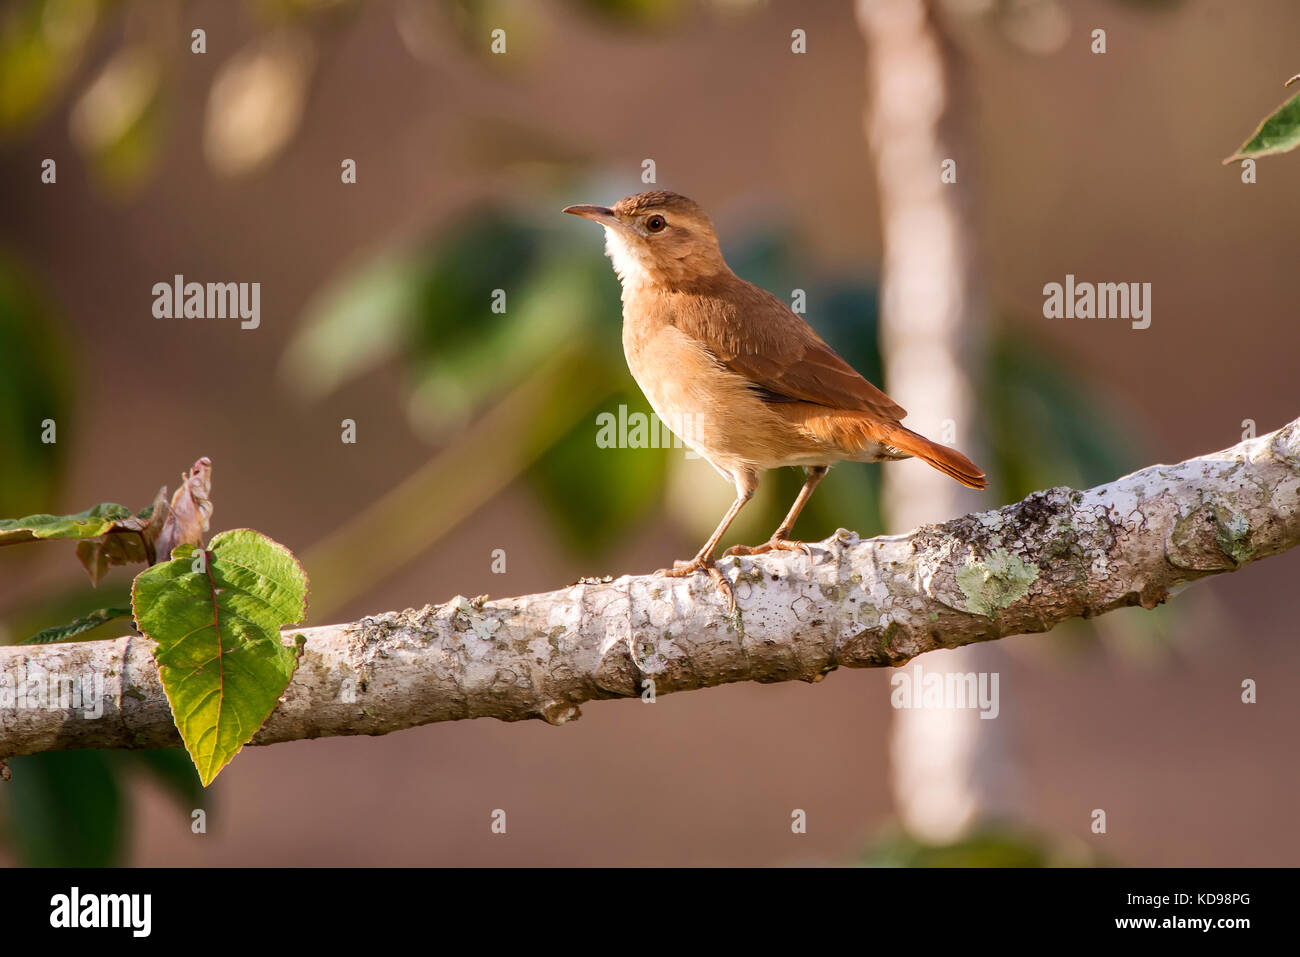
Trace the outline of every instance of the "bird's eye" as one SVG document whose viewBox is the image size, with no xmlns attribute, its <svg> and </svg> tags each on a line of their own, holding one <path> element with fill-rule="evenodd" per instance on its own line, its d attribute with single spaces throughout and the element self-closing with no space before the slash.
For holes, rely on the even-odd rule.
<svg viewBox="0 0 1300 957">
<path fill-rule="evenodd" d="M 646 220 L 646 227 L 649 232 L 658 232 L 663 230 L 667 224 L 663 217 L 658 215 L 653 215 Z"/>
</svg>

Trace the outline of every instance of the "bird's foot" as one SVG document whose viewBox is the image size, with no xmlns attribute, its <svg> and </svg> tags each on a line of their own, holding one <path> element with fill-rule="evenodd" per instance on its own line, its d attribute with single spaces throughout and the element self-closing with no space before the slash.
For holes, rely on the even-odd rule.
<svg viewBox="0 0 1300 957">
<path fill-rule="evenodd" d="M 700 571 L 707 572 L 727 605 L 730 614 L 735 614 L 737 607 L 733 589 L 729 583 L 718 568 L 714 560 L 698 556 L 690 561 L 677 561 L 671 569 L 659 569 L 655 574 L 661 574 L 667 577 L 678 578 L 687 577 Z"/>
<path fill-rule="evenodd" d="M 723 557 L 759 555 L 774 551 L 788 551 L 799 552 L 806 556 L 811 558 L 811 549 L 807 543 L 775 537 L 764 543 L 756 546 L 735 545 L 724 551 Z"/>
</svg>

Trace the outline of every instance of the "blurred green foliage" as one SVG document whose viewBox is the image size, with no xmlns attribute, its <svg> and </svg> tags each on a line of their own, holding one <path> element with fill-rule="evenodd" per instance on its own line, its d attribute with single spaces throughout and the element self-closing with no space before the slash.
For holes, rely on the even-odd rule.
<svg viewBox="0 0 1300 957">
<path fill-rule="evenodd" d="M 6 832 L 20 863 L 26 866 L 106 866 L 123 861 L 129 826 L 126 804 L 110 753 L 99 751 L 56 751 L 10 759 L 12 777 L 4 789 L 9 819 Z"/>
<path fill-rule="evenodd" d="M 1097 866 L 1103 863 L 1085 847 L 1069 848 L 1041 833 L 1015 827 L 992 825 L 977 829 L 963 839 L 948 844 L 935 844 L 919 841 L 896 827 L 889 827 L 868 846 L 859 863 L 868 867 L 976 867 L 1001 867 L 1030 868 L 1056 866 Z"/>
<path fill-rule="evenodd" d="M 690 6 L 685 0 L 577 0 L 577 6 L 597 17 L 623 25 L 644 28 L 663 27 L 677 22 Z M 733 5 L 739 6 L 739 0 L 732 0 Z"/>
<path fill-rule="evenodd" d="M 198 778 L 188 757 L 180 748 L 162 751 L 112 753 L 89 751 L 52 752 L 9 759 L 12 780 L 0 783 L 0 838 L 22 864 L 36 866 L 95 866 L 122 863 L 129 836 L 130 809 L 124 794 L 125 774 L 148 773 L 189 808 L 198 807 Z M 0 476 L 0 517 L 43 512 L 55 506 L 67 462 L 61 450 L 68 446 L 74 382 L 70 351 L 53 299 L 14 258 L 0 255 L 0 384 L 0 447 L 4 455 Z M 130 605 L 128 585 L 115 583 L 96 590 L 85 584 L 71 544 L 55 543 L 47 547 L 65 549 L 71 577 L 84 583 L 60 594 L 42 597 L 6 614 L 0 634 L 7 641 L 24 638 L 55 622 L 69 621 L 106 605 Z M 41 442 L 45 419 L 53 419 L 58 429 L 56 443 Z M 103 626 L 78 637 L 91 639 L 109 631 Z"/>
<path fill-rule="evenodd" d="M 1026 337 L 1027 323 L 1007 324 L 997 330 L 990 340 L 982 400 L 993 458 L 992 467 L 1001 501 L 1018 501 L 1036 490 L 1063 485 L 1086 488 L 1112 480 L 1133 470 L 1138 464 L 1132 449 L 1132 423 L 1119 415 L 1099 389 L 1090 388 L 1065 359 L 1042 342 Z"/>
<path fill-rule="evenodd" d="M 42 441 L 43 421 L 52 420 L 57 428 L 65 425 L 71 404 L 72 377 L 68 358 L 69 349 L 50 301 L 39 294 L 34 285 L 14 260 L 0 253 L 0 383 L 0 447 L 4 453 L 4 468 L 0 469 L 0 517 L 45 511 L 55 500 L 65 443 Z"/>
<path fill-rule="evenodd" d="M 527 478 L 569 548 L 585 555 L 602 554 L 655 507 L 661 497 L 672 451 L 661 449 L 623 449 L 594 451 L 595 420 L 586 418 L 576 421 L 567 433 L 528 471 Z M 651 416 L 652 410 L 635 386 L 614 391 L 601 406 L 617 418 L 619 405 L 626 405 L 629 415 Z"/>
<path fill-rule="evenodd" d="M 134 775 L 147 775 L 173 797 L 180 812 L 187 817 L 193 808 L 212 809 L 212 793 L 204 793 L 189 755 L 181 748 L 115 752 L 89 750 L 48 752 L 9 759 L 12 778 L 3 785 L 0 820 L 0 838 L 16 856 L 20 865 L 42 867 L 93 867 L 121 865 L 126 862 L 131 830 L 132 814 L 126 790 L 128 779 Z"/>
<path fill-rule="evenodd" d="M 9 134 L 28 127 L 41 117 L 76 68 L 105 4 L 94 0 L 15 0 L 0 11 L 0 135 Z"/>
</svg>

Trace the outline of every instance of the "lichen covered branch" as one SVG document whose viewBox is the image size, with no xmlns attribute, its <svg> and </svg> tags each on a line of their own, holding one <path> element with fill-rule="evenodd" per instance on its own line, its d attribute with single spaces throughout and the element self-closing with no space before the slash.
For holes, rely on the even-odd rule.
<svg viewBox="0 0 1300 957">
<path fill-rule="evenodd" d="M 474 718 L 570 720 L 587 701 L 675 692 L 739 681 L 819 680 L 835 668 L 894 666 L 926 651 L 1048 629 L 1063 621 L 1131 605 L 1156 606 L 1182 583 L 1280 553 L 1300 543 L 1300 424 L 1299 419 L 1278 431 L 1177 465 L 1156 465 L 1091 490 L 1048 489 L 1009 506 L 903 534 L 864 540 L 844 530 L 813 548 L 811 558 L 791 552 L 730 559 L 720 565 L 734 585 L 740 611 L 731 617 L 707 575 L 682 580 L 645 575 L 578 584 L 554 592 L 491 601 L 458 597 L 441 605 L 368 617 L 353 623 L 287 631 L 307 638 L 298 671 L 254 744 L 347 734 L 381 734 L 430 722 Z M 146 638 L 0 647 L 0 757 L 69 748 L 149 748 L 179 743 Z M 82 688 L 83 697 L 60 701 L 56 689 Z"/>
</svg>

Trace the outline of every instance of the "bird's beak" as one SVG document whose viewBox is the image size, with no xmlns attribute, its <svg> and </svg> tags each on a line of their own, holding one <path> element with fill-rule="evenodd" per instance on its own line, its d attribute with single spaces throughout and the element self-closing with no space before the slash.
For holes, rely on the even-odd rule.
<svg viewBox="0 0 1300 957">
<path fill-rule="evenodd" d="M 618 227 L 622 225 L 612 209 L 605 207 L 593 205 L 572 205 L 564 208 L 563 212 L 591 220 L 604 226 L 613 227 Z"/>
</svg>

